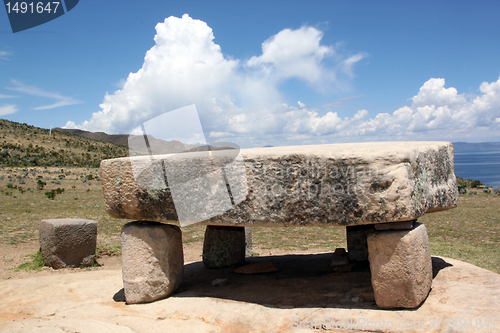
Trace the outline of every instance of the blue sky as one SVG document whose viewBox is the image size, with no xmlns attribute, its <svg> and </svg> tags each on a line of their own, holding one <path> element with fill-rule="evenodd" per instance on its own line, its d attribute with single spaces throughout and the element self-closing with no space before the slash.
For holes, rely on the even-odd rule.
<svg viewBox="0 0 500 333">
<path fill-rule="evenodd" d="M 313 7 L 309 1 L 108 1 L 84 0 L 65 15 L 40 26 L 12 34 L 5 9 L 0 10 L 0 117 L 45 128 L 66 126 L 110 133 L 129 133 L 140 124 L 169 111 L 195 103 L 207 141 L 220 140 L 234 142 L 244 147 L 345 142 L 397 140 L 500 141 L 500 30 L 498 26 L 500 3 L 496 1 L 428 1 L 412 2 L 390 1 L 315 1 Z"/>
</svg>

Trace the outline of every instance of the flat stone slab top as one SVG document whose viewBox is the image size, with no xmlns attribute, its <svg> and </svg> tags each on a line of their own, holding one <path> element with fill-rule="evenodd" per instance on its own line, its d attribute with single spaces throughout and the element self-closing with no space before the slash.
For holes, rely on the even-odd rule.
<svg viewBox="0 0 500 333">
<path fill-rule="evenodd" d="M 357 143 L 242 149 L 235 160 L 243 161 L 244 172 L 235 172 L 233 163 L 222 164 L 220 168 L 226 176 L 226 182 L 213 182 L 212 192 L 232 187 L 239 190 L 230 192 L 232 207 L 219 214 L 208 214 L 209 218 L 197 224 L 229 226 L 346 226 L 415 220 L 427 212 L 433 212 L 456 207 L 458 199 L 458 191 L 454 173 L 453 146 L 448 142 L 370 142 Z M 165 185 L 169 183 L 166 167 L 175 170 L 192 168 L 194 176 L 200 173 L 193 161 L 207 152 L 195 152 L 170 155 L 138 156 L 105 160 L 101 162 L 100 172 L 103 186 L 106 210 L 112 217 L 119 218 L 174 223 L 179 221 L 177 213 L 181 205 L 174 201 L 169 187 L 144 186 L 144 184 L 155 184 L 160 176 Z M 210 211 L 220 208 L 184 200 L 183 206 Z M 134 168 L 141 167 L 141 179 L 134 175 Z M 190 183 L 191 191 L 196 184 Z"/>
</svg>

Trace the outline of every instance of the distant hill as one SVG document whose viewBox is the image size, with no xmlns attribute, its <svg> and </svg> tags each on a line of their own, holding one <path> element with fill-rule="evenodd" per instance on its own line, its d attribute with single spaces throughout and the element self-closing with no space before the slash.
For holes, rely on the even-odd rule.
<svg viewBox="0 0 500 333">
<path fill-rule="evenodd" d="M 99 141 L 106 142 L 129 147 L 133 150 L 138 151 L 142 154 L 146 153 L 146 149 L 144 137 L 141 135 L 134 135 L 116 134 L 110 135 L 103 132 L 91 132 L 78 129 L 71 129 L 55 128 L 51 131 L 55 131 L 68 133 Z M 199 151 L 207 151 L 210 146 L 194 145 L 186 144 L 176 140 L 168 141 L 155 138 L 151 135 L 147 135 L 151 150 L 155 154 L 166 154 Z M 223 147 L 213 147 L 212 145 L 211 150 L 219 150 L 223 149 L 234 148 L 233 146 Z"/>
<path fill-rule="evenodd" d="M 99 167 L 101 160 L 106 159 L 128 156 L 128 151 L 127 147 L 80 136 L 62 131 L 52 131 L 25 124 L 0 119 L 0 166 L 7 167 L 37 167 L 41 166 L 46 167 L 50 166 L 63 167 L 67 166 L 90 167 Z"/>
<path fill-rule="evenodd" d="M 59 131 L 68 133 L 80 136 L 99 141 L 112 143 L 118 145 L 127 146 L 128 142 L 128 135 L 121 134 L 115 135 L 110 135 L 103 132 L 91 132 L 78 129 L 72 129 L 54 128 L 53 131 Z"/>
<path fill-rule="evenodd" d="M 459 149 L 496 149 L 500 150 L 500 142 L 489 142 L 475 143 L 459 142 L 455 142 L 451 144 L 453 144 L 454 148 Z"/>
<path fill-rule="evenodd" d="M 108 142 L 116 145 L 129 146 L 132 148 L 139 147 L 143 149 L 135 149 L 142 151 L 146 148 L 144 144 L 144 137 L 140 135 L 112 134 L 114 135 L 107 134 L 103 132 L 93 132 L 76 129 L 72 129 L 54 128 L 53 131 L 65 132 L 91 139 L 104 142 Z M 150 135 L 148 135 L 148 140 L 151 147 L 154 150 L 155 154 L 162 154 L 183 152 L 189 150 L 196 150 L 197 146 L 188 145 L 176 140 L 168 141 L 157 139 Z M 128 141 L 130 136 L 130 142 Z"/>
</svg>

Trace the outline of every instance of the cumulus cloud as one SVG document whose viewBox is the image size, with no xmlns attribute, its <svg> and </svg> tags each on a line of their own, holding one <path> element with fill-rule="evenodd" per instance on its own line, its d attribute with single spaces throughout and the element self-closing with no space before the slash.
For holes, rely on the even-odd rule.
<svg viewBox="0 0 500 333">
<path fill-rule="evenodd" d="M 71 97 L 60 95 L 62 94 L 46 91 L 41 89 L 37 87 L 33 86 L 26 85 L 16 80 L 11 80 L 14 86 L 6 88 L 10 90 L 15 91 L 33 96 L 38 96 L 57 100 L 55 103 L 43 106 L 35 107 L 32 109 L 39 110 L 52 109 L 58 107 L 84 103 Z"/>
<path fill-rule="evenodd" d="M 4 115 L 12 114 L 18 111 L 16 105 L 4 105 L 0 106 L 0 116 L 6 116 Z"/>
<path fill-rule="evenodd" d="M 233 141 L 243 146 L 278 145 L 348 141 L 403 139 L 446 139 L 472 132 L 497 135 L 500 124 L 500 81 L 482 83 L 476 96 L 461 94 L 453 87 L 445 87 L 445 78 L 432 78 L 425 82 L 408 105 L 391 112 L 372 115 L 364 108 L 349 117 L 340 116 L 334 109 L 359 96 L 344 97 L 335 102 L 314 109 L 298 100 L 291 107 L 285 103 L 286 97 L 280 89 L 282 83 L 290 79 L 297 79 L 319 92 L 338 91 L 338 86 L 348 86 L 353 78 L 356 64 L 367 55 L 361 52 L 348 54 L 338 47 L 322 44 L 323 33 L 316 28 L 305 26 L 295 30 L 284 29 L 262 43 L 262 53 L 247 60 L 224 57 L 221 47 L 213 42 L 214 36 L 212 30 L 205 22 L 193 19 L 186 14 L 182 18 L 170 17 L 156 26 L 155 45 L 146 53 L 142 67 L 136 72 L 129 74 L 121 89 L 105 96 L 99 110 L 89 120 L 78 125 L 70 120 L 65 127 L 112 133 L 128 133 L 142 123 L 166 112 L 195 104 L 208 141 Z"/>
<path fill-rule="evenodd" d="M 479 88 L 479 93 L 475 96 L 469 97 L 464 94 L 459 94 L 454 87 L 445 88 L 445 78 L 432 78 L 423 84 L 418 93 L 411 99 L 413 104 L 401 108 L 391 113 L 381 113 L 359 124 L 355 128 L 351 128 L 351 134 L 375 136 L 385 138 L 416 138 L 421 139 L 425 138 L 440 139 L 462 139 L 473 133 L 479 137 L 487 137 L 498 138 L 498 124 L 496 120 L 500 115 L 500 78 L 495 82 L 491 83 L 483 82 Z"/>
<path fill-rule="evenodd" d="M 100 111 L 93 113 L 91 119 L 78 125 L 69 120 L 66 126 L 111 133 L 127 133 L 141 123 L 165 112 L 195 103 L 207 136 L 212 139 L 254 135 L 278 133 L 288 126 L 289 116 L 299 117 L 307 114 L 308 110 L 299 110 L 306 105 L 299 102 L 299 108 L 291 108 L 282 103 L 285 98 L 279 88 L 280 84 L 290 78 L 298 79 L 321 92 L 333 89 L 351 79 L 354 65 L 365 56 L 360 53 L 352 56 L 344 55 L 333 47 L 321 44 L 323 33 L 315 28 L 305 26 L 295 30 L 285 29 L 262 43 L 262 54 L 243 60 L 225 57 L 219 45 L 215 44 L 212 30 L 205 22 L 193 19 L 186 14 L 182 18 L 170 17 L 156 26 L 155 45 L 146 53 L 142 69 L 130 74 L 121 89 L 105 96 Z M 329 65 L 324 64 L 328 57 Z M 303 124 L 300 128 L 310 126 Z"/>
</svg>

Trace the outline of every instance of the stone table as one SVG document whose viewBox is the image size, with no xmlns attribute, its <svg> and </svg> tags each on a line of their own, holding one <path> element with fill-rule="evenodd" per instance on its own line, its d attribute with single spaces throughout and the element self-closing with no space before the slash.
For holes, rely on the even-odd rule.
<svg viewBox="0 0 500 333">
<path fill-rule="evenodd" d="M 453 148 L 450 142 L 371 142 L 359 143 L 243 149 L 218 158 L 215 154 L 207 159 L 207 152 L 194 152 L 171 155 L 142 156 L 103 160 L 100 169 L 107 213 L 113 217 L 137 220 L 143 229 L 150 221 L 173 225 L 169 230 L 152 222 L 151 228 L 162 228 L 162 232 L 180 234 L 175 226 L 180 221 L 207 225 L 203 259 L 207 267 L 220 267 L 243 262 L 245 254 L 245 227 L 343 226 L 347 228 L 348 251 L 350 261 L 369 260 L 376 303 L 381 308 L 414 308 L 423 302 L 430 289 L 432 278 L 430 253 L 425 226 L 415 221 L 424 214 L 456 207 L 458 199 L 456 179 L 453 170 Z M 155 257 L 154 241 L 142 239 L 149 256 Z M 229 193 L 220 196 L 213 202 L 205 198 L 214 193 Z M 177 277 L 170 284 L 177 285 L 183 273 L 177 267 Z M 164 290 L 159 296 L 142 298 L 146 301 L 166 296 Z M 176 249 L 168 250 L 179 254 L 179 241 L 174 241 Z M 124 275 L 124 281 L 139 278 Z M 146 281 L 150 278 L 142 276 L 139 280 Z M 121 234 L 127 236 L 127 226 Z M 128 248 L 122 248 L 125 256 Z"/>
</svg>

